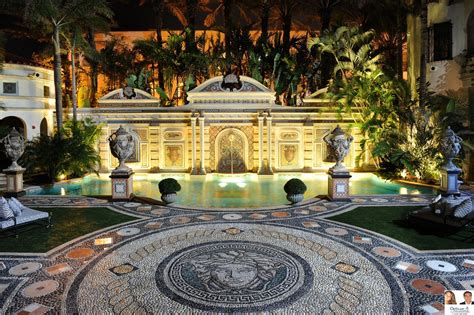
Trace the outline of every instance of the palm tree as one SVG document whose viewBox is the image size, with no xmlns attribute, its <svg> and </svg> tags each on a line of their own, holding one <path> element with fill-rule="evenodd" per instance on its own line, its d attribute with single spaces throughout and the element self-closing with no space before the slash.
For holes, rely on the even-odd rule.
<svg viewBox="0 0 474 315">
<path fill-rule="evenodd" d="M 333 56 L 336 66 L 334 70 L 334 76 L 340 75 L 343 81 L 347 81 L 348 78 L 357 75 L 364 75 L 375 70 L 381 55 L 374 55 L 371 45 L 371 42 L 375 35 L 373 30 L 362 32 L 356 27 L 349 27 L 341 26 L 334 33 L 326 31 L 319 37 L 312 38 L 308 40 L 308 50 L 315 46 L 321 54 L 328 53 Z"/>
<path fill-rule="evenodd" d="M 46 31 L 51 33 L 52 42 L 54 49 L 54 73 L 56 106 L 56 116 L 58 133 L 60 132 L 63 125 L 61 87 L 62 82 L 61 75 L 61 48 L 60 33 L 66 25 L 73 24 L 98 16 L 104 16 L 111 19 L 113 13 L 109 8 L 106 0 L 72 0 L 68 1 L 56 0 L 23 0 L 25 3 L 25 20 L 33 26 L 40 26 Z"/>
<path fill-rule="evenodd" d="M 243 3 L 238 1 L 232 0 L 218 0 L 218 5 L 212 12 L 208 14 L 204 21 L 204 25 L 207 27 L 211 27 L 211 26 L 216 24 L 217 18 L 221 15 L 223 15 L 225 39 L 225 55 L 227 66 L 227 71 L 231 70 L 230 69 L 231 63 L 231 44 L 232 32 L 235 27 L 233 16 L 236 15 L 248 22 L 251 21 L 250 20 L 245 7 Z"/>
</svg>

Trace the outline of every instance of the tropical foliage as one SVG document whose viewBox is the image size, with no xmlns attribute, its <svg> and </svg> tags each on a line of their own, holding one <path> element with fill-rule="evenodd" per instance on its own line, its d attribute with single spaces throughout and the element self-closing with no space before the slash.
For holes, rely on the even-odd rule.
<svg viewBox="0 0 474 315">
<path fill-rule="evenodd" d="M 62 110 L 62 85 L 61 70 L 62 66 L 61 51 L 61 40 L 60 35 L 68 25 L 82 24 L 80 23 L 94 19 L 98 16 L 103 16 L 108 18 L 112 18 L 112 12 L 109 8 L 106 0 L 72 0 L 68 1 L 52 0 L 21 0 L 24 2 L 25 20 L 34 27 L 40 27 L 45 33 L 50 34 L 54 50 L 54 73 L 56 106 L 56 119 L 59 132 L 61 132 L 63 123 Z"/>
<path fill-rule="evenodd" d="M 463 113 L 460 109 L 456 110 L 456 103 L 451 97 L 429 94 L 425 105 L 421 104 L 411 94 L 407 82 L 391 75 L 390 71 L 383 71 L 380 56 L 376 54 L 372 40 L 375 35 L 373 31 L 362 32 L 355 28 L 340 27 L 333 32 L 325 32 L 322 37 L 309 40 L 308 48 L 317 47 L 318 53 L 327 53 L 331 55 L 335 64 L 333 79 L 329 86 L 326 96 L 334 102 L 341 113 L 350 114 L 355 122 L 354 126 L 359 128 L 365 138 L 361 141 L 362 155 L 369 151 L 381 174 L 388 178 L 400 178 L 407 174 L 415 179 L 431 182 L 437 181 L 442 158 L 438 150 L 439 136 L 449 124 L 457 131 L 462 130 L 461 117 Z"/>
<path fill-rule="evenodd" d="M 46 135 L 42 135 L 28 142 L 22 159 L 22 165 L 25 165 L 30 173 L 45 173 L 50 181 L 53 182 L 62 176 L 67 177 L 78 177 L 90 172 L 96 172 L 100 161 L 99 155 L 96 149 L 96 142 L 100 134 L 100 126 L 95 124 L 89 118 L 82 121 L 69 121 L 65 124 L 61 133 L 56 133 L 50 136 Z"/>
</svg>

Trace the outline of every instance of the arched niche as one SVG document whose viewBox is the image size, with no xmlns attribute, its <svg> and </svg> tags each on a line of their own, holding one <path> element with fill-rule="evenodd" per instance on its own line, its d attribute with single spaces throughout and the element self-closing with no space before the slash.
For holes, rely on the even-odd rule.
<svg viewBox="0 0 474 315">
<path fill-rule="evenodd" d="M 48 134 L 48 123 L 46 118 L 44 118 L 41 120 L 40 127 L 40 135 L 44 136 L 43 135 L 47 136 Z"/>
<path fill-rule="evenodd" d="M 247 162 L 248 150 L 248 141 L 245 133 L 238 129 L 234 128 L 226 128 L 219 133 L 216 138 L 215 145 L 216 167 L 216 171 L 219 173 L 243 173 L 247 172 L 248 160 Z"/>
</svg>

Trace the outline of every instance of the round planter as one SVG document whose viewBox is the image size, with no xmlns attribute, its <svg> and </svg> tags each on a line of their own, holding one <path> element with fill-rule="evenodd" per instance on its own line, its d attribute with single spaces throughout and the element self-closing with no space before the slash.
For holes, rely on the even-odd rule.
<svg viewBox="0 0 474 315">
<path fill-rule="evenodd" d="M 177 199 L 177 195 L 176 193 L 173 193 L 169 194 L 162 194 L 161 197 L 162 201 L 166 203 L 167 204 L 174 203 Z"/>
<path fill-rule="evenodd" d="M 287 198 L 288 202 L 289 201 L 293 204 L 300 202 L 304 199 L 304 194 L 287 194 L 286 198 Z"/>
</svg>

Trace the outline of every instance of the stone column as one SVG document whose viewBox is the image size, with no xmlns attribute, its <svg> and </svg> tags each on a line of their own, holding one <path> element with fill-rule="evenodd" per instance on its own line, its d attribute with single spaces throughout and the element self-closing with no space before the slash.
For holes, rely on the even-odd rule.
<svg viewBox="0 0 474 315">
<path fill-rule="evenodd" d="M 191 116 L 192 137 L 192 158 L 191 175 L 196 175 L 198 171 L 196 167 L 196 123 L 197 117 L 193 116 L 192 118 Z"/>
<path fill-rule="evenodd" d="M 19 167 L 20 168 L 12 169 L 8 169 L 8 168 L 3 170 L 6 176 L 6 189 L 4 193 L 5 198 L 6 197 L 17 197 L 25 195 L 25 192 L 23 188 L 23 173 L 24 173 L 26 169 Z"/>
<path fill-rule="evenodd" d="M 199 116 L 201 117 L 198 117 L 200 129 L 200 152 L 201 157 L 200 160 L 200 167 L 199 171 L 200 175 L 204 175 L 206 174 L 205 167 L 205 161 L 204 142 L 204 127 L 205 119 L 203 116 Z"/>
<path fill-rule="evenodd" d="M 269 113 L 266 119 L 267 123 L 267 132 L 268 152 L 268 158 L 267 156 L 268 162 L 266 174 L 273 174 L 272 165 L 272 118 Z"/>
<path fill-rule="evenodd" d="M 258 117 L 259 138 L 259 159 L 258 174 L 264 174 L 263 155 L 263 130 L 264 116 L 260 115 Z"/>
</svg>

